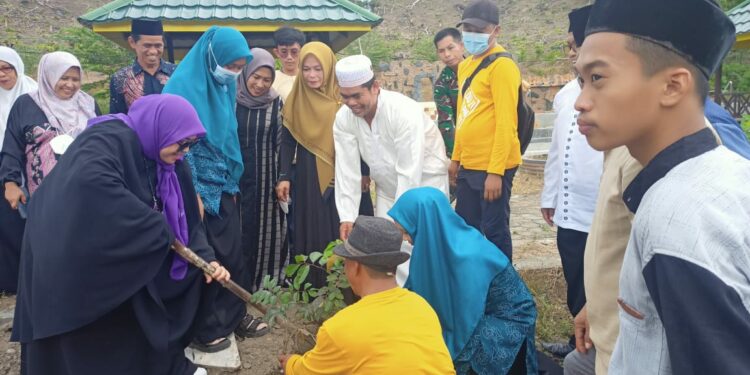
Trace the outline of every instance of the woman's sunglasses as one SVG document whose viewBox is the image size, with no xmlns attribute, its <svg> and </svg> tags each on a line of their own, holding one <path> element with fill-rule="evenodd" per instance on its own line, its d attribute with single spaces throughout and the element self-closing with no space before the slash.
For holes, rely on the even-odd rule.
<svg viewBox="0 0 750 375">
<path fill-rule="evenodd" d="M 178 146 L 177 152 L 183 152 L 187 150 L 199 142 L 199 138 L 194 138 L 190 139 L 184 139 L 180 141 L 177 142 Z"/>
</svg>

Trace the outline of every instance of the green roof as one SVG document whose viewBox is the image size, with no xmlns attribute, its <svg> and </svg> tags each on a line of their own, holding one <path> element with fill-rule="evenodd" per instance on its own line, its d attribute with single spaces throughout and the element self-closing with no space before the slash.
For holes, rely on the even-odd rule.
<svg viewBox="0 0 750 375">
<path fill-rule="evenodd" d="M 231 21 L 235 20 L 278 23 L 366 23 L 374 26 L 383 21 L 381 17 L 347 0 L 116 0 L 78 18 L 80 22 L 87 25 L 141 19 L 160 19 L 164 21 L 214 21 L 218 20 Z"/>
<path fill-rule="evenodd" d="M 734 8 L 727 13 L 729 17 L 735 25 L 736 29 L 736 34 L 738 35 L 750 32 L 750 0 L 747 0 Z"/>
</svg>

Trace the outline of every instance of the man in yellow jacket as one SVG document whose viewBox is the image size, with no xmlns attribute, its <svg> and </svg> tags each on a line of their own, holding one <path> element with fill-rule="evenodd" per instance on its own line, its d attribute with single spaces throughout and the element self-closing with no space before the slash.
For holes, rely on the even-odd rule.
<svg viewBox="0 0 750 375">
<path fill-rule="evenodd" d="M 383 218 L 360 216 L 346 241 L 333 250 L 335 254 L 344 258 L 344 269 L 353 291 L 362 298 L 323 323 L 317 334 L 317 345 L 304 355 L 283 356 L 279 358 L 283 373 L 290 375 L 357 374 L 399 374 L 434 375 L 455 374 L 451 357 L 443 338 L 440 323 L 435 312 L 422 297 L 397 285 L 395 275 L 397 266 L 410 258 L 407 253 L 401 252 L 402 234 L 392 222 Z"/>
<path fill-rule="evenodd" d="M 461 24 L 466 52 L 472 55 L 460 64 L 458 70 L 458 107 L 455 142 L 449 174 L 452 182 L 456 184 L 456 211 L 466 222 L 479 230 L 512 260 L 512 245 L 509 227 L 510 207 L 509 203 L 514 175 L 521 162 L 517 109 L 519 87 L 521 83 L 520 71 L 512 59 L 504 57 L 497 58 L 488 66 L 481 70 L 480 65 L 486 57 L 507 51 L 495 41 L 500 33 L 499 22 L 499 12 L 495 2 L 487 0 L 475 0 L 466 7 Z M 466 81 L 471 77 L 470 84 Z"/>
</svg>

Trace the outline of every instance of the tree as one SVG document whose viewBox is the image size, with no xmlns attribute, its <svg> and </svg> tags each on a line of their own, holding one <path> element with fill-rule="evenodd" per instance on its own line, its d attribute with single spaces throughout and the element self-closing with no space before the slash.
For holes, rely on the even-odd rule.
<svg viewBox="0 0 750 375">
<path fill-rule="evenodd" d="M 732 9 L 746 0 L 719 0 L 720 5 L 724 11 L 728 11 Z"/>
</svg>

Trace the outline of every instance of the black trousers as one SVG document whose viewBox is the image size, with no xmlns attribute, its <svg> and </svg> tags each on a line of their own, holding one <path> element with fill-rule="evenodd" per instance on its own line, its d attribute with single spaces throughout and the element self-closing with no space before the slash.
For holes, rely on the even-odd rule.
<svg viewBox="0 0 750 375">
<path fill-rule="evenodd" d="M 481 232 L 494 244 L 512 261 L 512 240 L 509 226 L 510 212 L 510 199 L 513 181 L 517 168 L 507 169 L 502 177 L 502 196 L 491 203 L 484 199 L 484 185 L 487 176 L 487 172 L 462 169 L 458 172 L 456 192 L 456 213 L 462 217 L 467 223 Z"/>
<path fill-rule="evenodd" d="M 586 302 L 584 287 L 583 271 L 584 263 L 584 254 L 588 233 L 578 231 L 564 228 L 558 227 L 557 234 L 557 244 L 562 264 L 563 272 L 567 285 L 567 304 L 570 312 L 574 318 L 581 310 Z"/>
</svg>

